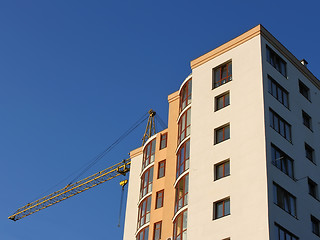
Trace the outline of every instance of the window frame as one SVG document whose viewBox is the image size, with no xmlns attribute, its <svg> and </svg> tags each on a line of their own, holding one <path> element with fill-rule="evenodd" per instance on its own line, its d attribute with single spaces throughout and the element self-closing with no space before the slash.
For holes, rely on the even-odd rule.
<svg viewBox="0 0 320 240">
<path fill-rule="evenodd" d="M 157 139 L 154 139 L 148 143 L 145 147 L 143 151 L 143 157 L 142 166 L 142 170 L 144 169 L 155 160 L 156 141 L 156 140 Z"/>
<path fill-rule="evenodd" d="M 177 178 L 183 173 L 187 170 L 189 169 L 190 155 L 190 139 L 189 139 L 183 143 L 179 148 L 178 153 L 177 151 L 177 156 L 176 173 L 176 178 Z M 187 155 L 188 152 L 188 157 Z M 181 168 L 182 166 L 182 170 Z"/>
<path fill-rule="evenodd" d="M 231 215 L 231 210 L 230 210 L 231 208 L 230 197 L 228 197 L 217 201 L 213 203 L 213 220 L 219 219 L 224 217 L 227 216 Z M 221 204 L 222 202 L 222 211 L 223 211 L 221 216 L 218 216 L 218 204 Z M 229 208 L 227 212 L 226 209 L 226 202 L 228 202 L 228 203 Z"/>
<path fill-rule="evenodd" d="M 316 164 L 315 159 L 315 151 L 310 145 L 305 142 L 305 157 L 310 161 L 315 164 Z M 311 157 L 308 156 L 311 155 Z"/>
<path fill-rule="evenodd" d="M 212 80 L 213 78 L 212 85 L 212 89 L 218 88 L 219 87 L 231 81 L 232 81 L 232 60 L 228 60 L 228 61 L 212 69 L 212 76 L 213 74 Z M 224 73 L 221 71 L 225 66 L 226 68 L 226 75 L 224 78 L 223 75 L 220 73 Z M 216 71 L 218 70 L 220 71 L 219 75 L 219 79 L 217 82 L 216 77 Z M 231 64 L 231 73 L 229 76 L 229 68 Z"/>
<path fill-rule="evenodd" d="M 289 109 L 290 109 L 289 96 L 289 92 L 283 87 L 275 80 L 269 75 L 268 76 L 268 92 L 279 102 L 284 106 Z M 280 94 L 281 96 L 281 97 L 279 96 Z M 286 101 L 284 100 L 285 98 L 286 100 Z M 275 87 L 275 91 L 274 89 Z"/>
<path fill-rule="evenodd" d="M 181 89 L 180 94 L 179 108 L 179 112 L 182 112 L 185 108 L 191 104 L 192 98 L 192 78 L 186 82 Z M 185 95 L 183 94 L 186 93 Z"/>
<path fill-rule="evenodd" d="M 158 162 L 158 170 L 157 179 L 159 179 L 163 177 L 165 177 L 166 164 L 166 160 L 161 160 L 163 161 Z M 161 170 L 163 170 L 163 174 L 161 174 Z"/>
<path fill-rule="evenodd" d="M 136 240 L 148 240 L 149 232 L 149 226 L 146 227 L 140 230 L 138 234 L 136 236 Z M 141 236 L 139 235 L 143 234 L 142 238 L 140 238 Z"/>
<path fill-rule="evenodd" d="M 164 190 L 164 189 L 157 192 L 156 193 L 155 209 L 158 209 L 163 207 L 164 201 Z M 159 203 L 159 207 L 158 205 Z"/>
<path fill-rule="evenodd" d="M 214 143 L 215 145 L 225 141 L 229 139 L 230 139 L 230 134 L 231 136 L 230 131 L 230 123 L 228 123 L 219 127 L 214 130 Z M 222 129 L 222 140 L 220 141 L 218 141 L 218 132 L 221 131 Z M 228 128 L 229 134 L 227 137 L 226 135 L 226 128 Z"/>
<path fill-rule="evenodd" d="M 318 236 L 320 237 L 320 220 L 315 217 L 312 215 L 311 214 L 311 219 L 312 233 L 313 233 Z"/>
<path fill-rule="evenodd" d="M 150 221 L 151 203 L 151 195 L 147 197 L 142 201 L 140 203 L 138 209 L 138 215 L 137 228 L 139 228 Z M 148 221 L 147 218 L 147 217 L 149 217 Z M 146 203 L 145 204 L 145 205 L 142 204 Z M 143 222 L 142 220 L 143 218 Z"/>
<path fill-rule="evenodd" d="M 310 90 L 311 89 L 299 79 L 299 90 L 300 94 L 306 98 L 307 100 L 311 102 Z"/>
<path fill-rule="evenodd" d="M 284 152 L 272 143 L 271 144 L 271 163 L 282 172 L 291 178 L 294 179 L 295 174 L 294 173 L 294 160 Z M 287 163 L 290 162 L 292 167 L 291 168 L 291 175 L 290 172 L 290 164 Z M 277 155 L 279 155 L 279 159 L 278 160 Z M 277 163 L 280 162 L 280 164 Z"/>
<path fill-rule="evenodd" d="M 153 240 L 159 240 L 161 239 L 162 225 L 162 221 L 161 221 L 154 223 L 154 227 Z M 159 233 L 159 237 L 157 239 L 156 237 L 156 233 L 158 229 Z"/>
<path fill-rule="evenodd" d="M 178 144 L 180 143 L 186 138 L 190 135 L 191 123 L 191 108 L 189 108 L 181 115 L 179 120 L 178 123 Z M 189 120 L 189 124 L 188 122 Z"/>
<path fill-rule="evenodd" d="M 291 128 L 292 126 L 278 114 L 273 110 L 274 109 L 269 108 L 269 115 L 270 127 L 273 129 L 284 138 L 291 143 L 292 143 L 292 132 Z M 281 126 L 283 126 L 283 131 L 282 133 Z M 278 119 L 277 120 L 277 121 L 274 120 Z M 287 137 L 288 135 L 288 139 Z"/>
<path fill-rule="evenodd" d="M 273 183 L 273 201 L 276 205 L 289 214 L 294 217 L 297 218 L 297 210 L 296 197 L 292 194 L 286 190 L 278 184 L 274 182 Z M 291 205 L 292 203 L 293 201 L 293 206 Z M 279 192 L 278 190 L 279 188 Z"/>
<path fill-rule="evenodd" d="M 308 177 L 308 191 L 309 195 L 318 200 L 318 184 Z"/>
<path fill-rule="evenodd" d="M 272 48 L 267 45 L 266 46 L 266 56 L 267 62 L 277 70 L 280 74 L 286 78 L 287 78 L 287 64 L 285 60 L 283 60 L 283 58 L 279 56 L 279 54 L 275 52 Z M 281 64 L 283 64 L 284 73 L 282 70 Z"/>
<path fill-rule="evenodd" d="M 288 240 L 292 239 L 290 240 L 299 240 L 299 238 L 294 234 L 289 231 L 277 223 L 275 221 L 275 228 L 276 240 L 281 240 L 281 236 L 280 234 L 282 233 L 279 231 L 282 231 L 284 235 L 281 235 L 283 236 L 289 235 L 290 239 L 288 239 Z"/>
<path fill-rule="evenodd" d="M 188 200 L 189 184 L 189 174 L 186 174 L 180 179 L 176 185 L 175 190 L 175 198 L 174 213 L 178 212 L 179 210 L 188 204 Z M 180 183 L 182 183 L 182 194 L 181 196 L 179 195 L 180 191 L 179 186 Z"/>
<path fill-rule="evenodd" d="M 225 93 L 219 95 L 215 97 L 215 111 L 218 111 L 230 105 L 230 93 L 228 90 L 227 92 L 223 92 Z M 218 103 L 220 98 L 222 98 L 222 103 L 223 101 L 222 108 L 221 106 L 220 108 Z M 229 101 L 226 101 L 226 96 L 228 96 L 227 100 Z"/>
<path fill-rule="evenodd" d="M 152 192 L 153 180 L 154 170 L 153 166 L 152 166 L 143 173 L 141 177 L 140 186 L 140 199 L 147 195 L 148 193 Z M 145 177 L 147 174 L 147 181 L 145 181 Z M 144 190 L 146 189 L 146 191 L 144 194 Z"/>
<path fill-rule="evenodd" d="M 312 120 L 311 116 L 304 111 L 305 110 L 302 110 L 302 114 L 303 124 L 305 126 L 310 130 L 312 131 Z"/>
<path fill-rule="evenodd" d="M 178 240 L 176 239 L 182 240 L 186 240 L 183 237 L 185 232 L 187 235 L 187 222 L 188 220 L 187 209 L 179 213 L 179 214 L 175 219 L 173 222 L 173 240 Z M 177 230 L 179 229 L 178 226 L 179 225 L 180 225 L 180 233 L 178 234 Z M 186 223 L 185 222 L 186 227 L 184 229 L 184 219 Z M 181 222 L 179 223 L 179 219 L 181 219 Z M 179 237 L 181 238 L 178 238 Z"/>
<path fill-rule="evenodd" d="M 167 134 L 167 132 L 163 134 L 161 134 L 160 139 L 160 150 L 161 150 L 167 147 L 168 132 Z"/>
<path fill-rule="evenodd" d="M 216 181 L 225 177 L 230 176 L 230 163 L 230 159 L 226 159 L 228 160 L 225 160 L 214 165 L 214 181 Z M 219 177 L 218 174 L 218 167 L 219 167 L 222 166 L 223 168 L 223 175 Z M 226 174 L 226 163 L 228 163 L 229 164 L 229 168 L 228 166 L 229 171 Z"/>
</svg>

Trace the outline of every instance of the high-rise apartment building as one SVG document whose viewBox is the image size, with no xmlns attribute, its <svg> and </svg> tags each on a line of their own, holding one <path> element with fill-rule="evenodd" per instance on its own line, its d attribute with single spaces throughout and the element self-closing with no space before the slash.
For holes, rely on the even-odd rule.
<svg viewBox="0 0 320 240">
<path fill-rule="evenodd" d="M 263 27 L 259 25 L 245 33 L 196 59 L 191 62 L 192 73 L 185 80 L 178 91 L 168 96 L 169 106 L 168 128 L 150 138 L 142 147 L 134 150 L 130 154 L 132 159 L 128 191 L 124 236 L 124 240 L 187 240 L 225 240 L 230 239 L 239 240 L 298 240 L 320 240 L 320 205 L 318 189 L 320 182 L 320 82 L 308 69 L 306 60 L 300 61 Z"/>
</svg>

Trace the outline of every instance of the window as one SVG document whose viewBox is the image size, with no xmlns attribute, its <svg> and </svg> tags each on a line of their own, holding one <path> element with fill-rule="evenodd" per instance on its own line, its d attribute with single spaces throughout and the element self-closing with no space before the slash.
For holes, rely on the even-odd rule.
<svg viewBox="0 0 320 240">
<path fill-rule="evenodd" d="M 162 223 L 161 221 L 154 224 L 154 231 L 153 240 L 160 240 L 161 238 Z"/>
<path fill-rule="evenodd" d="M 278 148 L 272 144 L 271 145 L 271 154 L 272 164 L 282 171 L 284 173 L 289 176 L 289 177 L 294 178 L 293 164 L 293 160 L 291 158 Z"/>
<path fill-rule="evenodd" d="M 140 199 L 150 192 L 152 191 L 153 173 L 153 166 L 146 171 L 144 173 L 141 178 L 140 193 Z"/>
<path fill-rule="evenodd" d="M 276 53 L 268 46 L 266 46 L 267 60 L 272 66 L 284 76 L 287 77 L 286 66 L 286 62 Z"/>
<path fill-rule="evenodd" d="M 225 216 L 230 215 L 230 198 L 226 198 L 226 199 L 221 200 L 214 203 L 214 215 L 213 219 L 217 219 Z"/>
<path fill-rule="evenodd" d="M 303 124 L 308 128 L 311 130 L 312 130 L 311 118 L 306 112 L 302 111 Z"/>
<path fill-rule="evenodd" d="M 187 238 L 187 210 L 185 210 L 177 216 L 174 222 L 174 229 L 173 236 L 173 240 L 186 240 Z"/>
<path fill-rule="evenodd" d="M 296 198 L 291 194 L 287 191 L 278 185 L 279 184 L 274 183 L 273 185 L 274 203 L 287 212 L 293 216 L 296 217 Z"/>
<path fill-rule="evenodd" d="M 187 106 L 191 103 L 191 98 L 192 84 L 192 80 L 190 79 L 182 88 L 180 92 L 180 112 Z"/>
<path fill-rule="evenodd" d="M 155 156 L 155 147 L 156 143 L 155 139 L 148 143 L 147 145 L 144 149 L 143 154 L 143 158 L 142 169 L 143 169 L 151 163 L 154 162 Z"/>
<path fill-rule="evenodd" d="M 215 144 L 217 144 L 230 138 L 230 125 L 229 124 L 222 127 L 215 129 Z"/>
<path fill-rule="evenodd" d="M 163 134 L 161 134 L 160 143 L 160 150 L 167 147 L 167 135 L 169 134 L 165 133 Z"/>
<path fill-rule="evenodd" d="M 164 161 L 160 161 L 158 164 L 158 177 L 157 177 L 158 179 L 163 177 L 165 176 L 165 172 L 166 160 L 162 160 Z"/>
<path fill-rule="evenodd" d="M 287 122 L 271 109 L 270 110 L 269 112 L 270 116 L 270 125 L 273 129 L 290 142 L 291 142 L 291 125 L 287 123 Z"/>
<path fill-rule="evenodd" d="M 314 156 L 314 149 L 306 143 L 305 144 L 305 152 L 306 158 L 310 160 L 311 162 L 315 163 Z"/>
<path fill-rule="evenodd" d="M 182 178 L 180 179 L 175 188 L 176 195 L 175 198 L 175 213 L 183 207 L 187 205 L 188 203 L 188 191 L 189 179 L 189 175 L 187 174 Z"/>
<path fill-rule="evenodd" d="M 150 221 L 150 217 L 151 201 L 151 196 L 149 196 L 140 203 L 138 211 L 138 228 L 142 226 Z"/>
<path fill-rule="evenodd" d="M 320 236 L 320 221 L 318 219 L 311 215 L 311 216 L 312 232 L 318 236 Z"/>
<path fill-rule="evenodd" d="M 229 92 L 225 93 L 215 98 L 215 111 L 219 110 L 229 105 L 230 103 Z"/>
<path fill-rule="evenodd" d="M 164 195 L 164 190 L 160 190 L 162 191 L 158 191 L 156 194 L 156 206 L 155 208 L 157 209 L 163 207 Z"/>
<path fill-rule="evenodd" d="M 288 93 L 285 89 L 272 78 L 268 75 L 268 92 L 281 103 L 286 107 L 289 108 L 289 104 Z"/>
<path fill-rule="evenodd" d="M 293 234 L 287 230 L 276 223 L 275 224 L 275 232 L 276 238 L 274 239 L 279 240 L 297 240 L 300 239 Z"/>
<path fill-rule="evenodd" d="M 149 227 L 145 227 L 147 228 L 143 228 L 138 234 L 137 233 L 136 240 L 148 240 L 149 231 Z"/>
<path fill-rule="evenodd" d="M 190 135 L 191 116 L 191 109 L 189 109 L 185 112 L 184 112 L 180 119 L 178 123 L 178 143 L 179 143 L 183 140 L 188 136 Z"/>
<path fill-rule="evenodd" d="M 316 199 L 318 199 L 318 185 L 313 181 L 309 178 L 308 179 L 308 184 L 309 194 Z"/>
<path fill-rule="evenodd" d="M 299 80 L 299 91 L 304 97 L 310 101 L 310 89 L 303 83 Z"/>
<path fill-rule="evenodd" d="M 228 62 L 218 67 L 213 70 L 213 88 L 215 88 L 220 86 L 232 80 L 232 62 Z"/>
<path fill-rule="evenodd" d="M 216 164 L 215 167 L 215 180 L 218 180 L 219 179 L 230 175 L 230 161 L 228 160 L 226 161 L 225 161 L 221 163 Z"/>
<path fill-rule="evenodd" d="M 190 142 L 189 140 L 185 142 L 180 148 L 177 155 L 177 162 L 176 177 L 180 176 L 182 173 L 188 169 L 189 169 L 190 148 Z"/>
</svg>

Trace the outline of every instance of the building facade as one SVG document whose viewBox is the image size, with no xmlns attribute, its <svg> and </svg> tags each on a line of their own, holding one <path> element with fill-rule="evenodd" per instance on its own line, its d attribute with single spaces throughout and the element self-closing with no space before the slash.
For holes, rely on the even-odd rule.
<svg viewBox="0 0 320 240">
<path fill-rule="evenodd" d="M 306 60 L 299 61 L 274 37 L 263 26 L 259 25 L 245 33 L 196 59 L 191 62 L 192 73 L 185 80 L 178 91 L 168 96 L 169 106 L 168 128 L 150 138 L 142 147 L 130 152 L 131 162 L 124 233 L 124 240 L 187 240 L 264 239 L 279 240 L 320 239 L 320 204 L 318 190 L 320 179 L 320 81 L 308 70 Z"/>
</svg>

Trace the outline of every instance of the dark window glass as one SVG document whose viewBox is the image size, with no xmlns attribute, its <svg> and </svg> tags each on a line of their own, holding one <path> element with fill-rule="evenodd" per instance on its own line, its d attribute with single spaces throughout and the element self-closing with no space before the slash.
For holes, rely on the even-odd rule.
<svg viewBox="0 0 320 240">
<path fill-rule="evenodd" d="M 297 240 L 300 239 L 293 234 L 287 230 L 276 223 L 275 224 L 275 236 L 276 234 L 275 239 L 278 240 Z"/>
<path fill-rule="evenodd" d="M 308 179 L 308 184 L 309 194 L 313 197 L 317 199 L 318 199 L 318 185 L 313 181 L 309 178 Z"/>
<path fill-rule="evenodd" d="M 230 125 L 226 125 L 226 126 L 221 127 L 215 130 L 215 144 L 217 144 L 230 138 Z"/>
<path fill-rule="evenodd" d="M 224 64 L 218 67 L 213 70 L 213 88 L 219 87 L 219 86 L 224 84 L 232 80 L 232 62 L 231 62 Z"/>
<path fill-rule="evenodd" d="M 164 159 L 162 162 L 161 160 L 158 164 L 158 179 L 163 177 L 165 176 L 165 172 L 166 162 Z"/>
<path fill-rule="evenodd" d="M 318 236 L 320 236 L 320 221 L 318 219 L 311 215 L 311 216 L 312 232 Z"/>
<path fill-rule="evenodd" d="M 289 101 L 288 92 L 279 84 L 272 78 L 269 75 L 268 77 L 268 82 L 269 80 L 268 87 L 268 92 L 274 97 L 281 103 L 286 107 L 289 108 Z"/>
<path fill-rule="evenodd" d="M 278 185 L 274 183 L 273 187 L 274 193 L 273 191 L 274 197 L 274 203 L 278 205 L 281 208 L 293 216 L 297 217 L 296 216 L 296 198 L 291 194 L 287 191 Z"/>
<path fill-rule="evenodd" d="M 267 53 L 267 61 L 278 71 L 284 76 L 287 77 L 286 66 L 286 62 L 276 53 L 269 47 L 267 45 L 266 49 Z"/>
<path fill-rule="evenodd" d="M 308 128 L 311 130 L 312 129 L 311 118 L 306 112 L 302 111 L 303 124 Z"/>
<path fill-rule="evenodd" d="M 219 179 L 230 175 L 230 161 L 228 160 L 226 161 L 225 161 L 216 165 L 215 166 L 215 180 L 218 180 Z"/>
<path fill-rule="evenodd" d="M 314 158 L 314 149 L 306 143 L 305 144 L 305 152 L 306 158 L 310 160 L 311 162 L 315 163 Z"/>
<path fill-rule="evenodd" d="M 293 164 L 293 160 L 291 158 L 278 148 L 276 147 L 272 144 L 271 147 L 271 154 L 272 164 L 275 166 L 287 175 L 292 178 L 294 178 Z"/>
<path fill-rule="evenodd" d="M 229 105 L 230 103 L 229 92 L 228 92 L 224 94 L 215 98 L 215 107 L 216 105 L 215 109 L 216 111 L 225 107 Z"/>
<path fill-rule="evenodd" d="M 217 219 L 225 216 L 230 215 L 230 198 L 228 198 L 214 203 L 214 219 Z"/>
<path fill-rule="evenodd" d="M 286 139 L 291 142 L 291 125 L 287 123 L 287 122 L 271 109 L 270 109 L 269 113 L 270 119 L 270 126 L 277 132 Z"/>
<path fill-rule="evenodd" d="M 299 90 L 302 95 L 307 99 L 310 100 L 310 89 L 303 83 L 299 80 Z"/>
</svg>

